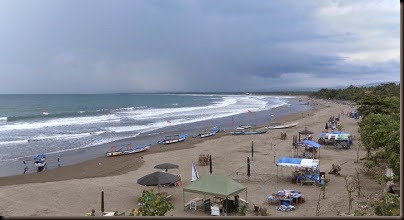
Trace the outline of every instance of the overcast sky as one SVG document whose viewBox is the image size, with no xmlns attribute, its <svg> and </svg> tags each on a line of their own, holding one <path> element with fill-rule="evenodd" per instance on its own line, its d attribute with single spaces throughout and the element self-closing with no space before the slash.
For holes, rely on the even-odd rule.
<svg viewBox="0 0 404 220">
<path fill-rule="evenodd" d="M 358 85 L 375 82 L 400 81 L 400 2 L 395 0 L 338 1 L 334 0 L 309 1 L 235 0 L 169 0 L 93 1 L 89 0 L 41 1 L 0 0 L 0 94 L 9 93 L 93 93 L 118 92 L 233 91 L 280 90 Z"/>
</svg>

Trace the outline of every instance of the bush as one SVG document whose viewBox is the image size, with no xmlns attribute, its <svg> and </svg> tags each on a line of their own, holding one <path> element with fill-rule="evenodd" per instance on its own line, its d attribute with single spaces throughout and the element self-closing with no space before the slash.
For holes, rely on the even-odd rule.
<svg viewBox="0 0 404 220">
<path fill-rule="evenodd" d="M 240 205 L 238 209 L 240 216 L 245 216 L 246 215 L 247 207 L 245 204 L 241 204 L 243 205 Z"/>
<path fill-rule="evenodd" d="M 170 202 L 162 195 L 158 195 L 151 191 L 144 190 L 141 197 L 138 198 L 138 202 L 144 204 L 138 209 L 137 216 L 163 216 L 170 210 L 174 208 L 174 205 Z"/>
</svg>

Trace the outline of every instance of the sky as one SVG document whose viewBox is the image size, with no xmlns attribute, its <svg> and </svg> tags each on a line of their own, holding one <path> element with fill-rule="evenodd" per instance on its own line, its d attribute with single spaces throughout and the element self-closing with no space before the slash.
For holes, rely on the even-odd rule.
<svg viewBox="0 0 404 220">
<path fill-rule="evenodd" d="M 45 93 L 104 93 L 127 92 L 219 92 L 293 90 L 327 88 L 381 82 L 400 81 L 400 2 L 393 0 L 340 1 L 334 0 L 275 1 L 267 0 L 123 0 L 114 1 L 92 0 L 29 1 L 11 0 L 1 0 L 0 8 L 0 94 Z"/>
</svg>

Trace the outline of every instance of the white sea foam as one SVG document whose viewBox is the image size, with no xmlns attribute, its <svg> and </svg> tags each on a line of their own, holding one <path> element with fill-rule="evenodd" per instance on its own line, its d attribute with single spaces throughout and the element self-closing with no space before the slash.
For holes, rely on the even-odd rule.
<svg viewBox="0 0 404 220">
<path fill-rule="evenodd" d="M 119 123 L 121 119 L 126 118 L 132 120 L 153 120 L 152 124 L 143 126 L 121 126 L 108 128 L 109 131 L 120 132 L 124 132 L 140 130 L 149 130 L 173 125 L 177 124 L 172 119 L 175 119 L 179 117 L 184 118 L 177 122 L 178 123 L 183 123 L 183 121 L 194 121 L 194 122 L 223 117 L 244 113 L 248 111 L 255 111 L 268 109 L 287 104 L 285 99 L 274 96 L 271 100 L 271 104 L 264 100 L 269 96 L 224 95 L 221 100 L 208 106 L 173 108 L 164 108 L 158 109 L 152 108 L 144 110 L 144 106 L 140 107 L 131 107 L 118 109 L 115 113 L 99 116 L 73 117 L 53 119 L 48 119 L 44 121 L 34 122 L 21 122 L 11 123 L 0 126 L 0 131 L 5 131 L 31 129 L 41 129 L 47 127 L 94 124 L 107 123 Z M 159 121 L 172 120 L 171 124 L 159 123 Z M 73 136 L 66 138 L 75 138 Z M 65 138 L 63 137 L 55 137 L 58 138 Z"/>
<path fill-rule="evenodd" d="M 54 119 L 38 122 L 23 122 L 8 124 L 0 127 L 0 131 L 20 130 L 29 129 L 39 129 L 47 127 L 63 126 L 76 125 L 92 124 L 96 123 L 111 122 L 119 122 L 119 117 L 114 115 L 115 114 L 111 114 L 109 115 L 98 116 L 78 117 L 74 117 Z"/>
<path fill-rule="evenodd" d="M 0 121 L 7 121 L 8 117 L 0 117 Z"/>
<path fill-rule="evenodd" d="M 27 140 L 15 140 L 11 141 L 6 141 L 0 142 L 0 145 L 4 145 L 15 144 L 19 144 L 26 143 L 29 141 Z"/>
</svg>

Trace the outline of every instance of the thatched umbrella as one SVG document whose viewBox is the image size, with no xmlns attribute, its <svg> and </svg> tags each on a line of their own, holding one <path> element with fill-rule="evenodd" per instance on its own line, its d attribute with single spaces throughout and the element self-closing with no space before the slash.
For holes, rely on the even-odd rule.
<svg viewBox="0 0 404 220">
<path fill-rule="evenodd" d="M 301 141 L 300 136 L 301 135 L 306 135 L 313 134 L 313 132 L 308 130 L 307 131 L 307 127 L 305 127 L 305 130 L 298 132 L 299 134 L 299 143 Z"/>
</svg>

